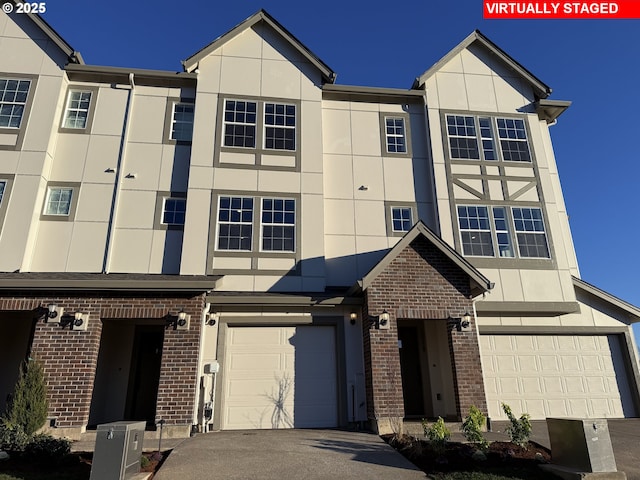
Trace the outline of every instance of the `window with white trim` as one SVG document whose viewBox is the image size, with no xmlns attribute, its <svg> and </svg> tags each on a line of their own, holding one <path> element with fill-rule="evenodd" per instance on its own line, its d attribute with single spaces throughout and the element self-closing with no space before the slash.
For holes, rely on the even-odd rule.
<svg viewBox="0 0 640 480">
<path fill-rule="evenodd" d="M 229 196 L 219 196 L 217 250 L 252 251 L 253 226 L 253 209 L 254 201 L 253 197 Z"/>
<path fill-rule="evenodd" d="M 520 256 L 524 258 L 550 258 L 549 250 L 541 208 L 526 208 L 522 207 L 518 208 L 512 208 L 516 235 L 518 246 Z"/>
<path fill-rule="evenodd" d="M 192 141 L 193 126 L 195 105 L 192 103 L 174 103 L 171 122 L 171 132 L 170 139 L 178 141 L 188 142 Z"/>
<path fill-rule="evenodd" d="M 28 96 L 29 90 L 31 84 L 31 80 L 3 79 L 0 78 L 0 128 L 11 128 L 16 129 L 20 128 Z"/>
<path fill-rule="evenodd" d="M 531 154 L 524 120 L 519 118 L 497 118 L 485 116 L 462 115 L 446 114 L 446 124 L 450 159 L 484 160 L 493 161 L 501 159 L 505 161 L 531 162 Z"/>
<path fill-rule="evenodd" d="M 457 205 L 458 223 L 463 254 L 467 256 L 486 257 L 515 258 L 550 258 L 550 254 L 541 209 L 533 207 L 513 207 L 497 206 L 489 207 L 481 205 Z"/>
<path fill-rule="evenodd" d="M 408 232 L 413 225 L 412 212 L 412 207 L 401 207 L 391 207 L 391 212 L 392 232 Z"/>
<path fill-rule="evenodd" d="M 280 198 L 262 198 L 261 230 L 262 234 L 261 245 L 261 251 L 295 252 L 295 224 L 296 208 L 294 199 Z"/>
<path fill-rule="evenodd" d="M 178 198 L 168 197 L 163 200 L 162 224 L 167 225 L 177 225 L 181 226 L 185 224 L 186 206 L 186 198 Z"/>
<path fill-rule="evenodd" d="M 296 151 L 296 106 L 289 104 L 270 103 L 268 102 L 264 104 L 264 145 L 265 149 L 283 150 Z"/>
<path fill-rule="evenodd" d="M 224 123 L 224 136 L 223 145 L 229 147 L 235 147 L 256 148 L 257 111 L 257 102 L 237 100 L 225 100 Z"/>
<path fill-rule="evenodd" d="M 68 96 L 64 117 L 63 128 L 78 129 L 86 129 L 92 95 L 92 91 L 76 90 L 70 90 Z"/>
<path fill-rule="evenodd" d="M 43 215 L 54 216 L 69 216 L 71 209 L 73 193 L 74 188 L 68 187 L 49 187 L 47 193 Z"/>
<path fill-rule="evenodd" d="M 402 117 L 385 117 L 386 153 L 407 153 L 405 127 L 405 119 Z"/>
</svg>

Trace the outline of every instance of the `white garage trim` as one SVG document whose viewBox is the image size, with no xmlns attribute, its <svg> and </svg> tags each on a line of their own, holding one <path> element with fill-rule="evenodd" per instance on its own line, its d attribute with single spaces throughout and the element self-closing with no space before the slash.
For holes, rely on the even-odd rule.
<svg viewBox="0 0 640 480">
<path fill-rule="evenodd" d="M 528 412 L 534 420 L 547 417 L 620 418 L 636 415 L 634 384 L 628 374 L 626 352 L 622 344 L 623 336 L 615 334 L 558 335 L 554 334 L 493 334 L 480 334 L 480 346 L 489 415 L 492 419 L 505 419 L 500 406 L 502 402 L 509 404 L 515 412 Z"/>
<path fill-rule="evenodd" d="M 218 360 L 221 364 L 221 370 L 216 389 L 216 402 L 214 416 L 214 429 L 328 428 L 343 425 L 345 416 L 344 383 L 344 321 L 342 317 L 327 317 L 313 320 L 313 324 L 292 325 L 287 322 L 277 324 L 277 317 L 256 317 L 247 322 L 245 318 L 227 316 L 220 325 Z"/>
</svg>

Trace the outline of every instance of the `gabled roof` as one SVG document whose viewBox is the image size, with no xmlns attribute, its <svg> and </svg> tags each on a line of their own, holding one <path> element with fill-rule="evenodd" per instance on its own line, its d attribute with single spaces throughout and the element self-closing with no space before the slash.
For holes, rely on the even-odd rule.
<svg viewBox="0 0 640 480">
<path fill-rule="evenodd" d="M 413 88 L 419 88 L 425 81 L 439 70 L 456 55 L 476 42 L 487 49 L 501 61 L 506 66 L 517 73 L 522 78 L 532 87 L 537 97 L 543 99 L 548 97 L 551 93 L 551 88 L 544 83 L 479 31 L 480 30 L 476 30 L 419 77 L 414 81 Z"/>
<path fill-rule="evenodd" d="M 404 249 L 419 236 L 423 237 L 440 251 L 468 275 L 472 283 L 472 293 L 476 296 L 492 289 L 494 284 L 489 280 L 474 267 L 463 257 L 446 243 L 421 221 L 417 221 L 419 222 L 408 232 L 402 238 L 369 272 L 350 289 L 349 294 L 354 293 L 358 290 L 366 290 L 373 282 Z"/>
<path fill-rule="evenodd" d="M 630 322 L 634 323 L 640 321 L 640 308 L 637 307 L 615 296 L 588 283 L 583 280 L 576 277 L 572 277 L 574 286 L 576 288 L 592 295 L 606 302 L 626 314 Z"/>
<path fill-rule="evenodd" d="M 321 72 L 325 81 L 329 83 L 333 83 L 336 77 L 336 73 L 314 54 L 301 42 L 263 9 L 256 13 L 191 56 L 182 62 L 185 71 L 190 72 L 196 68 L 199 61 L 236 36 L 260 22 L 264 22 L 277 32 L 281 36 L 296 50 L 300 53 Z"/>
<path fill-rule="evenodd" d="M 36 13 L 27 13 L 19 15 L 25 15 L 31 19 L 47 37 L 61 49 L 69 58 L 69 62 L 73 63 L 84 64 L 81 54 L 73 49 L 48 23 Z M 27 3 L 22 0 L 10 0 L 15 4 L 22 4 Z"/>
</svg>

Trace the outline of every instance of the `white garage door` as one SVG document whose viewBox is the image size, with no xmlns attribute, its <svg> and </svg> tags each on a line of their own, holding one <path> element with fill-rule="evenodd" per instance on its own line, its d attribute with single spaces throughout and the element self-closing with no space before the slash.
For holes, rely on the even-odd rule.
<svg viewBox="0 0 640 480">
<path fill-rule="evenodd" d="M 526 411 L 534 420 L 547 417 L 614 418 L 636 416 L 621 350 L 616 336 L 485 335 L 480 336 L 489 415 L 492 419 L 505 419 L 500 402 L 508 403 L 517 415 Z"/>
<path fill-rule="evenodd" d="M 337 402 L 337 376 L 335 326 L 306 326 L 270 327 L 230 327 L 227 334 L 224 374 L 222 429 L 258 429 L 336 427 L 338 423 Z"/>
</svg>

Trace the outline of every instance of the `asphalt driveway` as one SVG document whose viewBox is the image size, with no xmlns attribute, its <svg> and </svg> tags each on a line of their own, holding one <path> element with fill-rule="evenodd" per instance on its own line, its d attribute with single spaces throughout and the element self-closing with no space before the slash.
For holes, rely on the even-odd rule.
<svg viewBox="0 0 640 480">
<path fill-rule="evenodd" d="M 231 431 L 202 434 L 184 441 L 175 448 L 153 480 L 237 479 L 266 480 L 298 479 L 303 478 L 307 480 L 334 479 L 348 480 L 368 478 L 401 480 L 424 479 L 425 475 L 377 436 L 369 433 L 328 430 L 260 430 L 256 431 Z"/>
</svg>

